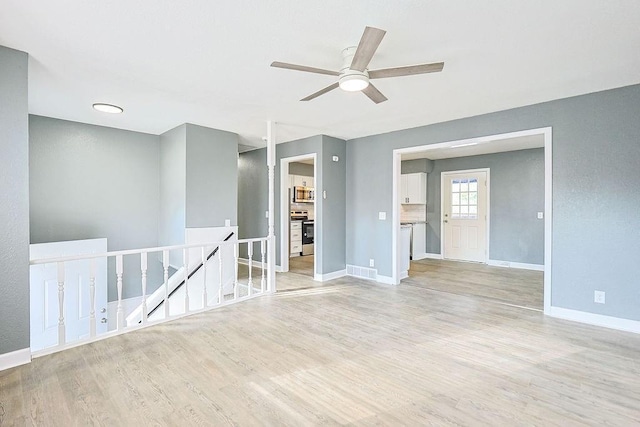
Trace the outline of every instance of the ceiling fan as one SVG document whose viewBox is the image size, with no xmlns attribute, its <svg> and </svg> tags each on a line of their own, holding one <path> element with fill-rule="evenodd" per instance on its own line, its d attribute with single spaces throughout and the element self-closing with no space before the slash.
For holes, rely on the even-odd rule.
<svg viewBox="0 0 640 427">
<path fill-rule="evenodd" d="M 387 31 L 367 26 L 357 47 L 347 47 L 342 51 L 343 65 L 340 71 L 335 71 L 274 61 L 271 65 L 273 67 L 329 75 L 338 77 L 338 81 L 300 100 L 308 101 L 339 87 L 344 90 L 352 92 L 361 91 L 377 104 L 388 100 L 377 88 L 370 83 L 371 79 L 395 77 L 443 71 L 444 62 L 390 68 L 374 70 L 368 70 L 367 67 Z"/>
</svg>

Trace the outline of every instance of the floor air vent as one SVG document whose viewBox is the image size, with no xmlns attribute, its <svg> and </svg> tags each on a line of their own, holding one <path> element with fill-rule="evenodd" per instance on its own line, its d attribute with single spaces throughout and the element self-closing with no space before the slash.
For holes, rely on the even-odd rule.
<svg viewBox="0 0 640 427">
<path fill-rule="evenodd" d="M 347 275 L 361 278 L 369 280 L 377 280 L 377 270 L 372 268 L 363 267 L 352 265 L 347 265 Z"/>
</svg>

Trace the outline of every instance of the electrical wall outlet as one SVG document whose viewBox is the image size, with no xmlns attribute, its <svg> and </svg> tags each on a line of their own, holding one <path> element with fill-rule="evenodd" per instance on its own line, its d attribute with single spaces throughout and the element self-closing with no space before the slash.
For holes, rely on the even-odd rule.
<svg viewBox="0 0 640 427">
<path fill-rule="evenodd" d="M 378 220 L 386 220 L 386 212 L 379 212 L 378 218 L 380 219 Z"/>
<path fill-rule="evenodd" d="M 594 302 L 596 303 L 605 304 L 605 292 L 596 290 L 595 292 L 594 290 Z"/>
<path fill-rule="evenodd" d="M 537 219 L 543 219 L 544 215 L 543 212 L 537 212 Z"/>
<path fill-rule="evenodd" d="M 373 267 L 375 266 L 374 259 L 370 259 L 369 262 L 369 267 Z"/>
</svg>

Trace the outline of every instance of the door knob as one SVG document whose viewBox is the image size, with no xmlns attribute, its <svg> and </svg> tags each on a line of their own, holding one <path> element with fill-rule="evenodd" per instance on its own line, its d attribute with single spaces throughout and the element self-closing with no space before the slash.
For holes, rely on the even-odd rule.
<svg viewBox="0 0 640 427">
<path fill-rule="evenodd" d="M 442 222 L 447 223 L 448 223 L 448 220 L 445 220 Z"/>
<path fill-rule="evenodd" d="M 106 308 L 102 308 L 100 311 L 100 313 L 105 313 L 106 312 Z"/>
</svg>

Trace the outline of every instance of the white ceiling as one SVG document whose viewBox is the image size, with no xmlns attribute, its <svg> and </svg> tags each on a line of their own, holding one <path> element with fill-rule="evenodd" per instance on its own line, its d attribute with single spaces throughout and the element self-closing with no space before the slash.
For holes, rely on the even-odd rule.
<svg viewBox="0 0 640 427">
<path fill-rule="evenodd" d="M 521 106 L 569 96 L 640 83 L 640 30 L 640 1 L 548 0 L 517 2 L 510 0 L 455 1 L 325 0 L 321 1 L 193 0 L 188 2 L 171 0 L 84 0 L 48 1 L 0 0 L 0 44 L 29 53 L 29 111 L 34 114 L 158 134 L 186 122 L 239 133 L 242 145 L 263 146 L 267 119 L 279 122 L 277 138 L 281 142 L 322 133 L 346 139 L 381 133 Z M 375 84 L 390 100 L 377 106 L 362 94 L 336 90 L 304 104 L 298 100 L 334 82 L 334 77 L 270 68 L 269 64 L 275 60 L 331 69 L 340 68 L 342 48 L 357 44 L 366 24 L 388 30 L 369 69 L 445 61 L 443 73 L 377 80 Z M 108 115 L 94 111 L 90 105 L 98 100 L 124 106 L 125 114 Z"/>
</svg>

